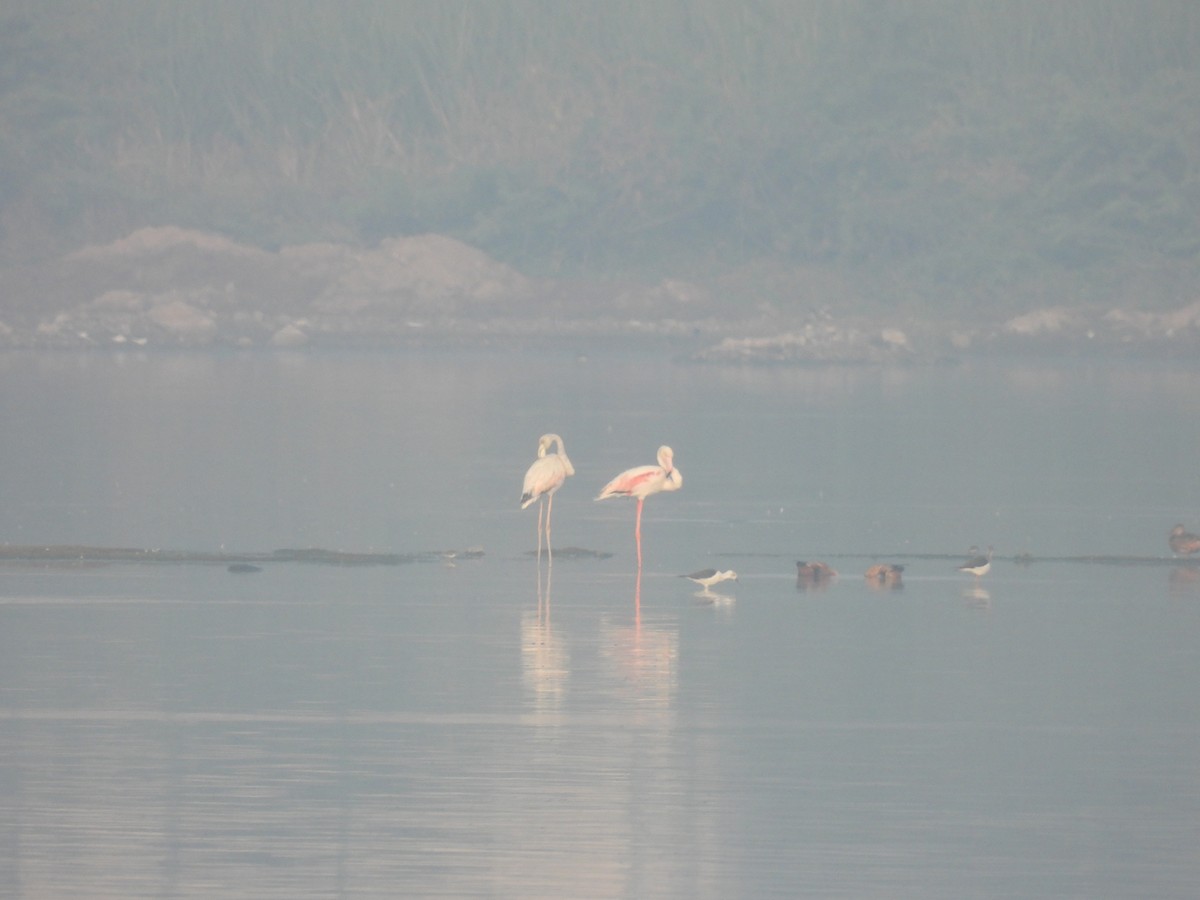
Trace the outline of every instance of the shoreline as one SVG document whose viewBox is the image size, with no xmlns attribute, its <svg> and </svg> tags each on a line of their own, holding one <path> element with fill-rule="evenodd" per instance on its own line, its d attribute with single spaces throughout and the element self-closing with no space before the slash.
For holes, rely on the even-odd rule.
<svg viewBox="0 0 1200 900">
<path fill-rule="evenodd" d="M 887 311 L 879 301 L 852 295 L 835 304 L 821 305 L 820 279 L 809 271 L 766 291 L 714 280 L 699 283 L 667 278 L 654 283 L 557 281 L 531 278 L 453 238 L 432 234 L 392 238 L 368 248 L 337 244 L 298 245 L 269 251 L 210 233 L 166 226 L 140 229 L 107 245 L 87 247 L 20 273 L 6 272 L 8 291 L 0 300 L 0 350 L 87 350 L 125 352 L 170 350 L 372 348 L 521 346 L 548 341 L 666 346 L 690 361 L 723 364 L 941 364 L 976 358 L 1017 357 L 1188 359 L 1200 357 L 1200 296 L 1175 309 L 1138 309 L 1079 303 L 1037 307 L 1016 313 L 947 317 Z"/>
</svg>

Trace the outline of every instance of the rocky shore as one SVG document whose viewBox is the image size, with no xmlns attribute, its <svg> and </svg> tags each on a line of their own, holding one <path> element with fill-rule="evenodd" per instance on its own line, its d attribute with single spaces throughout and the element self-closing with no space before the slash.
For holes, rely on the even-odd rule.
<svg viewBox="0 0 1200 900">
<path fill-rule="evenodd" d="M 885 317 L 841 316 L 821 308 L 788 313 L 730 299 L 720 289 L 670 279 L 657 284 L 581 285 L 533 279 L 454 239 L 435 234 L 389 239 L 370 249 L 327 242 L 263 250 L 218 235 L 172 227 L 143 228 L 114 243 L 84 248 L 54 263 L 9 276 L 7 296 L 0 299 L 0 349 L 103 349 L 372 347 L 451 342 L 496 344 L 542 338 L 583 337 L 593 340 L 643 338 L 676 340 L 695 361 L 747 364 L 859 363 L 929 363 L 983 355 L 1099 355 L 1188 357 L 1200 350 L 1200 300 L 1168 312 L 1060 306 L 1040 309 L 993 322 L 889 321 Z"/>
</svg>

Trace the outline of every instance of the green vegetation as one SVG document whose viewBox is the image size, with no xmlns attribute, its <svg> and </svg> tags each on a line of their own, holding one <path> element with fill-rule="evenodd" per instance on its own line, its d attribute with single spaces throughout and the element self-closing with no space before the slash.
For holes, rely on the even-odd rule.
<svg viewBox="0 0 1200 900">
<path fill-rule="evenodd" d="M 316 239 L 372 242 L 384 236 L 432 231 L 450 234 L 538 276 L 745 275 L 740 285 L 788 300 L 755 271 L 829 271 L 880 306 L 952 314 L 1092 300 L 1153 307 L 1195 301 L 1200 248 L 1200 8 L 1193 0 L 843 0 L 365 0 L 340 4 L 326 0 L 99 0 L 9 0 L 0 7 L 0 258 L 7 265 L 48 259 L 83 242 L 113 239 L 143 224 L 174 224 L 214 230 L 267 247 Z"/>
</svg>

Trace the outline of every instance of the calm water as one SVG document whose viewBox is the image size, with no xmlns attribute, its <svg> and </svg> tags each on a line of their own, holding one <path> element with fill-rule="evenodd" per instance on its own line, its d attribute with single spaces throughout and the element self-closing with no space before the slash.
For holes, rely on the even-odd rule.
<svg viewBox="0 0 1200 900">
<path fill-rule="evenodd" d="M 82 544 L 211 552 L 257 552 L 296 547 L 397 552 L 483 548 L 479 558 L 362 568 L 280 563 L 240 576 L 219 565 L 0 565 L 0 896 L 132 897 L 1193 897 L 1200 894 L 1200 584 L 1183 564 L 1110 565 L 1071 559 L 1098 554 L 1162 558 L 1175 521 L 1200 531 L 1200 366 L 1007 364 L 913 370 L 700 368 L 645 356 L 579 358 L 566 352 L 502 355 L 0 356 L 0 540 L 9 544 Z M 578 473 L 556 496 L 554 542 L 612 556 L 557 557 L 552 572 L 534 561 L 536 510 L 517 510 L 520 481 L 542 431 L 562 433 Z M 646 501 L 643 577 L 635 578 L 632 502 L 591 500 L 613 473 L 652 460 L 659 443 L 673 445 L 684 489 Z M 860 575 L 876 558 L 908 564 L 903 591 L 871 592 Z M 823 591 L 797 590 L 794 561 L 823 558 L 843 574 Z M 711 565 L 737 568 L 741 580 L 704 596 L 676 574 Z M 953 570 L 969 544 L 994 545 L 999 558 L 980 583 Z M 1053 559 L 1019 567 L 1016 554 Z"/>
</svg>

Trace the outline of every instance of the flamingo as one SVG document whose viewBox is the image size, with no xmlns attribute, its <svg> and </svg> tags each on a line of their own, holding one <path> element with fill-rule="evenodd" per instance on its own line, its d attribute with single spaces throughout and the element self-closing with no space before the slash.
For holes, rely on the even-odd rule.
<svg viewBox="0 0 1200 900">
<path fill-rule="evenodd" d="M 1169 547 L 1175 555 L 1190 555 L 1200 550 L 1200 536 L 1187 532 L 1183 524 L 1176 524 L 1169 535 Z"/>
<path fill-rule="evenodd" d="M 542 507 L 545 506 L 545 535 L 548 557 L 552 564 L 552 552 L 550 542 L 551 525 L 550 520 L 553 494 L 561 487 L 567 477 L 575 474 L 575 470 L 566 454 L 562 438 L 558 434 L 548 433 L 539 438 L 536 459 L 526 472 L 520 504 L 522 510 L 545 496 L 545 504 L 539 503 L 538 538 L 538 558 L 540 562 L 542 538 Z M 558 447 L 555 453 L 547 453 L 554 444 Z"/>
<path fill-rule="evenodd" d="M 664 445 L 659 448 L 657 454 L 657 465 L 647 465 L 631 468 L 619 474 L 609 482 L 595 499 L 600 500 L 621 496 L 629 496 L 637 498 L 635 534 L 639 573 L 642 565 L 641 534 L 641 519 L 644 500 L 647 496 L 660 492 L 678 490 L 683 484 L 682 474 L 673 464 L 673 449 Z"/>
</svg>

